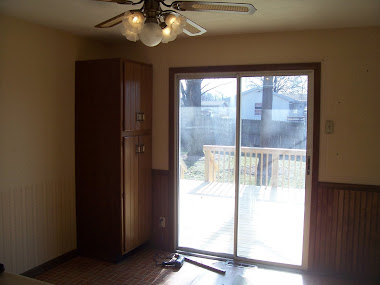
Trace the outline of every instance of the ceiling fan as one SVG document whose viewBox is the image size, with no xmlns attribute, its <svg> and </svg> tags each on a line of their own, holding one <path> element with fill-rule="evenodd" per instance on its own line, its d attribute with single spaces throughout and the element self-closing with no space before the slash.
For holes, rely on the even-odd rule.
<svg viewBox="0 0 380 285">
<path fill-rule="evenodd" d="M 126 12 L 109 19 L 95 26 L 97 28 L 109 28 L 117 25 L 123 23 L 122 33 L 128 40 L 133 41 L 141 40 L 146 45 L 152 47 L 158 45 L 160 42 L 167 43 L 173 40 L 182 32 L 190 36 L 196 36 L 206 33 L 205 29 L 182 15 L 178 11 L 215 12 L 243 14 L 249 15 L 254 13 L 256 9 L 252 4 L 244 3 L 213 2 L 197 1 L 175 1 L 170 4 L 166 4 L 164 0 L 141 0 L 137 2 L 126 0 L 96 0 L 104 2 L 111 2 L 124 5 L 142 5 L 139 9 L 126 11 Z M 167 10 L 163 9 L 170 8 Z"/>
</svg>

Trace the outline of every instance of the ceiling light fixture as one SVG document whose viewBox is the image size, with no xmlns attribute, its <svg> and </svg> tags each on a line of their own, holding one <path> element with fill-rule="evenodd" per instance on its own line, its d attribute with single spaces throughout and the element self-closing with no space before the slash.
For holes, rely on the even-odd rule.
<svg viewBox="0 0 380 285">
<path fill-rule="evenodd" d="M 95 26 L 98 28 L 109 28 L 122 23 L 123 25 L 121 33 L 129 40 L 135 42 L 139 40 L 147 46 L 152 47 L 157 45 L 161 42 L 166 43 L 170 42 L 176 39 L 178 35 L 183 32 L 189 36 L 198 36 L 204 34 L 206 30 L 174 10 L 163 10 L 160 5 L 180 11 L 218 12 L 248 15 L 253 14 L 256 10 L 252 4 L 246 3 L 213 2 L 191 1 L 175 1 L 170 4 L 165 3 L 166 0 L 142 0 L 135 2 L 128 0 L 97 0 L 97 1 L 117 3 L 123 5 L 138 5 L 142 4 L 141 8 L 137 10 L 130 10 L 107 20 Z"/>
<path fill-rule="evenodd" d="M 122 20 L 122 33 L 128 40 L 136 42 L 138 39 L 145 45 L 151 47 L 158 45 L 160 43 L 167 43 L 176 39 L 177 35 L 183 32 L 183 29 L 186 24 L 186 18 L 181 15 L 176 15 L 169 13 L 157 16 L 145 16 L 141 11 L 126 11 Z"/>
</svg>

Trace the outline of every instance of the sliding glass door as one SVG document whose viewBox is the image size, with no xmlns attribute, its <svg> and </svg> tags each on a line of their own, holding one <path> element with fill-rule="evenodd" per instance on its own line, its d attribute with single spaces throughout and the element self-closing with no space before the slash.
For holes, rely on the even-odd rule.
<svg viewBox="0 0 380 285">
<path fill-rule="evenodd" d="M 307 252 L 310 191 L 311 184 L 310 165 L 312 149 L 312 109 L 313 71 L 304 70 L 296 71 L 277 71 L 272 71 L 244 73 L 192 74 L 180 74 L 175 78 L 176 100 L 176 132 L 177 230 L 177 248 L 182 250 L 228 257 L 238 259 L 305 267 Z"/>
<path fill-rule="evenodd" d="M 268 73 L 263 76 L 252 76 L 242 77 L 241 104 L 240 112 L 241 122 L 240 166 L 237 249 L 237 256 L 257 260 L 296 265 L 302 265 L 305 199 L 306 166 L 307 160 L 306 150 L 307 142 L 308 75 L 276 75 Z"/>
<path fill-rule="evenodd" d="M 230 106 L 235 104 L 236 100 L 237 78 L 195 78 L 195 79 L 179 79 L 179 115 L 178 166 L 179 170 L 178 185 L 178 247 L 221 254 L 233 254 L 234 244 L 235 187 L 234 175 L 235 163 L 234 159 L 236 127 L 236 108 Z"/>
</svg>

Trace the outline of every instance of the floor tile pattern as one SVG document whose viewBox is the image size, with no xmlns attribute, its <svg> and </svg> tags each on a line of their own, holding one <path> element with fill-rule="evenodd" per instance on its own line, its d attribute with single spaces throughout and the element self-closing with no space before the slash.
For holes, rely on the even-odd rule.
<svg viewBox="0 0 380 285">
<path fill-rule="evenodd" d="M 185 261 L 183 266 L 178 270 L 171 268 L 163 268 L 156 265 L 153 259 L 158 251 L 149 247 L 145 247 L 138 250 L 123 261 L 117 264 L 110 263 L 103 261 L 78 256 L 36 277 L 37 279 L 54 284 L 92 284 L 96 285 L 101 284 L 121 284 L 142 285 L 153 284 L 176 285 L 193 285 L 198 284 L 203 285 L 268 285 L 272 284 L 291 285 L 345 285 L 372 284 L 361 281 L 351 281 L 347 279 L 337 279 L 330 277 L 322 277 L 314 275 L 309 275 L 285 272 L 258 268 L 254 266 L 233 265 L 227 262 L 207 259 L 203 259 L 191 258 L 201 261 L 205 264 L 226 270 L 226 274 L 222 275 L 200 267 Z"/>
</svg>

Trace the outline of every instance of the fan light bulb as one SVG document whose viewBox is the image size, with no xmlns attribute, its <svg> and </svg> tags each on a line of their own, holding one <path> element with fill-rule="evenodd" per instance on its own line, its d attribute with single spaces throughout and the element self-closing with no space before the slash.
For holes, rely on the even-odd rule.
<svg viewBox="0 0 380 285">
<path fill-rule="evenodd" d="M 125 29 L 127 31 L 138 34 L 141 30 L 143 28 L 144 22 L 144 16 L 141 12 L 135 11 L 133 12 L 127 11 L 124 15 L 122 22 Z"/>
<path fill-rule="evenodd" d="M 138 23 L 139 21 L 139 17 L 135 15 L 134 15 L 132 19 L 133 24 L 134 23 Z"/>
<path fill-rule="evenodd" d="M 186 19 L 184 16 L 178 15 L 170 14 L 165 17 L 165 21 L 166 25 L 170 27 L 172 31 L 173 32 L 178 35 L 179 34 L 182 32 L 184 27 L 186 23 Z"/>
<path fill-rule="evenodd" d="M 164 38 L 166 35 L 166 37 L 170 36 L 171 32 L 171 31 L 170 27 L 166 27 L 166 28 L 162 30 Z"/>
<path fill-rule="evenodd" d="M 167 43 L 176 39 L 177 35 L 172 31 L 172 29 L 168 26 L 162 30 L 163 36 L 162 43 Z"/>
<path fill-rule="evenodd" d="M 175 20 L 176 20 L 176 16 L 172 14 L 170 14 L 166 16 L 165 21 L 166 25 L 168 26 L 172 25 Z"/>
</svg>

